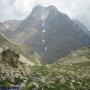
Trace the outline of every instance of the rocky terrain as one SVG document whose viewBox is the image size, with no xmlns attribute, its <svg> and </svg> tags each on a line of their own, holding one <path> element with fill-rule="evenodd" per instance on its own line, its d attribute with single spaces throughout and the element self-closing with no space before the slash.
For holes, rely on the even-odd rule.
<svg viewBox="0 0 90 90">
<path fill-rule="evenodd" d="M 18 87 L 22 90 L 89 90 L 90 88 L 90 47 L 86 48 L 80 48 L 82 49 L 75 51 L 77 52 L 71 52 L 71 54 L 66 57 L 65 57 L 61 59 L 57 62 L 53 64 L 50 64 L 38 66 L 26 66 L 18 61 L 18 67 L 13 67 L 9 65 L 11 64 L 5 64 L 5 62 L 1 63 L 0 64 L 1 69 L 0 70 L 0 86 L 20 86 Z M 13 59 L 16 60 L 17 62 L 17 59 Z M 5 50 L 6 52 L 8 51 L 6 50 Z M 10 59 L 11 58 L 7 59 L 10 60 Z M 12 72 L 9 71 L 13 70 L 12 71 Z M 63 59 L 63 62 L 62 60 Z"/>
<path fill-rule="evenodd" d="M 21 81 L 22 82 L 26 77 L 25 76 L 28 72 L 29 67 L 27 70 L 28 65 L 27 67 L 28 63 L 21 62 L 19 59 L 20 57 L 19 53 L 16 52 L 10 49 L 6 49 L 5 51 L 4 49 L 0 55 L 0 86 L 12 86 L 19 85 Z"/>
</svg>

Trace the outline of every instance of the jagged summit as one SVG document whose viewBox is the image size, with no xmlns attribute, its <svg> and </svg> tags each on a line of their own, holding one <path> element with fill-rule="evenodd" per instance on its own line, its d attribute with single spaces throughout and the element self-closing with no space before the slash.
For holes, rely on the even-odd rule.
<svg viewBox="0 0 90 90">
<path fill-rule="evenodd" d="M 51 5 L 46 7 L 47 10 L 58 11 L 58 10 L 55 6 Z"/>
<path fill-rule="evenodd" d="M 47 14 L 48 11 L 49 15 L 51 13 L 55 14 L 53 13 L 59 13 L 58 9 L 54 6 L 52 5 L 45 7 L 41 5 L 36 5 L 38 6 L 34 7 L 31 13 L 28 17 L 30 17 L 34 15 L 37 15 L 35 16 L 40 15 L 45 14 L 43 15 Z"/>
<path fill-rule="evenodd" d="M 43 6 L 39 4 L 40 5 L 35 6 L 32 11 L 38 10 L 42 9 L 53 10 L 57 11 L 58 9 L 53 5 L 47 6 Z"/>
</svg>

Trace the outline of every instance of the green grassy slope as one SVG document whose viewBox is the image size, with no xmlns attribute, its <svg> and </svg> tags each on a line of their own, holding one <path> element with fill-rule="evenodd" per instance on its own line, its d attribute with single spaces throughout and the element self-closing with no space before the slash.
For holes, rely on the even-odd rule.
<svg viewBox="0 0 90 90">
<path fill-rule="evenodd" d="M 9 41 L 0 34 L 0 46 L 2 46 L 8 43 L 9 45 Z"/>
<path fill-rule="evenodd" d="M 90 90 L 90 49 L 89 47 L 87 48 L 83 48 L 77 51 L 72 53 L 68 56 L 64 58 L 60 59 L 60 61 L 59 62 L 55 64 L 49 65 L 38 66 L 30 67 L 32 71 L 32 75 L 34 76 L 30 77 L 29 78 L 29 79 L 26 84 L 26 85 L 23 90 L 33 90 L 33 88 L 40 90 Z M 61 61 L 62 60 L 64 61 Z"/>
</svg>

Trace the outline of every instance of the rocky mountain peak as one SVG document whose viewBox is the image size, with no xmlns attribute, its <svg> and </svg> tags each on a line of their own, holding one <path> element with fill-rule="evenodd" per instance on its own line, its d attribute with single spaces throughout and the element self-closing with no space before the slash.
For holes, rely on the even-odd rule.
<svg viewBox="0 0 90 90">
<path fill-rule="evenodd" d="M 55 6 L 51 5 L 47 7 L 42 6 L 40 5 L 36 5 L 38 6 L 34 7 L 31 13 L 28 17 L 28 19 L 32 17 L 34 18 L 39 17 L 41 18 L 49 15 L 49 14 L 52 15 L 58 12 L 57 8 Z"/>
</svg>

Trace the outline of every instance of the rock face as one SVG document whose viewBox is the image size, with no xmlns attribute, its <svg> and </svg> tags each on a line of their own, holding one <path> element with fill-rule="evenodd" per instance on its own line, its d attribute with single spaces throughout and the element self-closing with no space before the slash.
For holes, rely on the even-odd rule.
<svg viewBox="0 0 90 90">
<path fill-rule="evenodd" d="M 2 54 L 2 58 L 3 62 L 8 63 L 8 65 L 9 65 L 15 68 L 18 68 L 19 56 L 20 55 L 16 52 L 9 49 L 5 50 L 3 50 Z"/>
</svg>

